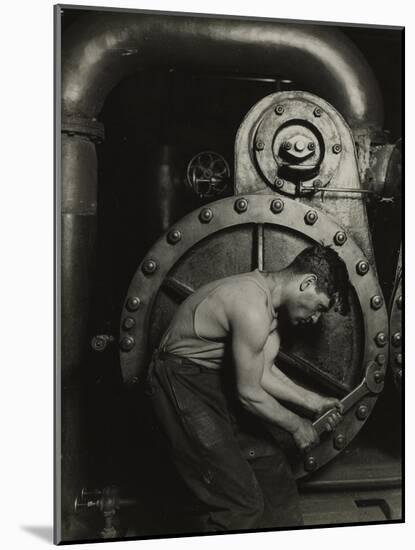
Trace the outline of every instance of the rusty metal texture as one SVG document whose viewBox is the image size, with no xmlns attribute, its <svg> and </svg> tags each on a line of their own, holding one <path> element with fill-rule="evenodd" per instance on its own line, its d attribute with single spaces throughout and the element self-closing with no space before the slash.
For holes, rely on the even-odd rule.
<svg viewBox="0 0 415 550">
<path fill-rule="evenodd" d="M 326 213 L 337 219 L 349 232 L 362 249 L 369 260 L 373 269 L 376 269 L 373 253 L 372 241 L 367 218 L 366 206 L 361 194 L 351 191 L 361 188 L 353 135 L 343 118 L 329 103 L 313 94 L 301 91 L 276 92 L 260 100 L 247 114 L 238 131 L 235 144 L 235 194 L 258 193 L 268 193 L 272 190 L 279 194 L 285 193 L 294 194 L 296 187 L 293 180 L 283 179 L 279 172 L 282 154 L 279 135 L 285 136 L 291 127 L 304 129 L 304 138 L 309 137 L 309 142 L 317 144 L 309 159 L 316 158 L 319 169 L 303 179 L 302 186 L 309 186 L 310 192 L 300 196 L 296 195 L 296 200 Z M 284 106 L 284 112 L 278 116 L 275 111 L 278 106 Z M 324 188 L 324 193 L 314 193 L 315 183 L 320 188 Z M 263 148 L 258 150 L 257 135 L 260 135 Z M 341 192 L 335 192 L 336 188 L 346 190 Z M 334 144 L 339 146 L 334 152 Z"/>
<path fill-rule="evenodd" d="M 172 227 L 183 235 L 179 242 L 171 244 L 166 235 L 160 238 L 137 269 L 128 291 L 121 321 L 121 338 L 131 338 L 134 343 L 127 351 L 120 350 L 120 358 L 124 380 L 127 385 L 133 385 L 143 381 L 152 346 L 158 345 L 158 340 L 178 305 L 173 298 L 160 300 L 160 293 L 166 279 L 177 281 L 169 287 L 179 289 L 181 283 L 190 288 L 197 288 L 206 282 L 236 273 L 251 270 L 257 255 L 253 228 L 257 224 L 280 229 L 282 235 L 294 234 L 298 240 L 298 250 L 314 242 L 334 245 L 347 266 L 361 320 L 361 328 L 355 328 L 362 333 L 361 352 L 353 359 L 354 383 L 358 383 L 363 375 L 363 366 L 370 361 L 376 361 L 377 356 L 388 352 L 388 317 L 383 302 L 377 310 L 370 306 L 373 296 L 383 296 L 372 267 L 362 275 L 357 274 L 356 266 L 367 258 L 349 233 L 345 243 L 336 246 L 334 239 L 339 230 L 348 233 L 332 219 L 319 210 L 317 223 L 310 225 L 305 222 L 308 207 L 290 199 L 285 199 L 283 211 L 275 214 L 272 209 L 273 195 L 243 195 L 247 205 L 247 209 L 239 213 L 235 207 L 239 198 L 232 197 L 209 204 L 210 215 L 207 223 L 199 217 L 203 209 L 194 211 Z M 346 416 L 341 432 L 348 442 L 357 434 L 373 407 L 377 397 L 369 396 L 364 400 L 368 413 L 363 419 L 356 417 L 357 404 Z M 335 456 L 341 450 L 335 447 L 331 439 L 323 436 L 321 444 L 313 453 L 319 467 Z M 136 324 L 130 329 L 125 329 L 125 317 L 134 318 Z M 149 272 L 142 268 L 150 261 L 155 262 L 158 268 Z M 139 298 L 140 306 L 135 311 L 131 311 L 131 298 Z M 305 475 L 306 471 L 301 460 L 296 469 L 298 476 Z M 297 253 L 290 240 L 291 251 L 286 251 L 287 261 Z M 264 269 L 268 270 L 272 266 L 264 254 Z M 380 332 L 387 338 L 380 345 L 377 337 Z M 386 364 L 378 364 L 380 373 L 384 374 Z M 345 360 L 337 354 L 339 362 Z M 210 266 L 205 265 L 208 257 Z"/>
<path fill-rule="evenodd" d="M 338 30 L 324 25 L 313 25 L 239 18 L 202 17 L 172 14 L 152 14 L 144 13 L 102 13 L 86 16 L 67 31 L 63 38 L 62 92 L 63 112 L 93 119 L 98 115 L 110 90 L 127 75 L 150 66 L 191 69 L 197 67 L 198 71 L 214 70 L 229 73 L 251 72 L 274 76 L 278 74 L 295 81 L 305 83 L 310 90 L 331 102 L 353 127 L 371 125 L 382 128 L 383 112 L 381 94 L 371 68 L 363 56 L 350 40 Z"/>
</svg>

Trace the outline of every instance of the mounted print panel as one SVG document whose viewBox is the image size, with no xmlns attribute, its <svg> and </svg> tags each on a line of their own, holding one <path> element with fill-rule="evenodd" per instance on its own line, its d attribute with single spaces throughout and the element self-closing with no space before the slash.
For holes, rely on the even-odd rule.
<svg viewBox="0 0 415 550">
<path fill-rule="evenodd" d="M 91 542 L 333 526 L 402 522 L 402 423 L 403 383 L 402 132 L 403 28 L 309 22 L 214 15 L 204 15 L 55 5 L 56 255 L 56 323 L 55 543 Z"/>
</svg>

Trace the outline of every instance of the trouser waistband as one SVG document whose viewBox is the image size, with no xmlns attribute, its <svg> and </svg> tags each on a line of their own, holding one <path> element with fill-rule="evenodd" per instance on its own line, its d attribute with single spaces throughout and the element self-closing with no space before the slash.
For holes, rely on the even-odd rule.
<svg viewBox="0 0 415 550">
<path fill-rule="evenodd" d="M 178 356 L 171 353 L 156 349 L 153 354 L 153 360 L 164 360 L 177 365 L 177 366 L 186 370 L 190 370 L 193 372 L 219 374 L 222 370 L 217 368 L 203 366 L 196 363 L 190 359 Z"/>
</svg>

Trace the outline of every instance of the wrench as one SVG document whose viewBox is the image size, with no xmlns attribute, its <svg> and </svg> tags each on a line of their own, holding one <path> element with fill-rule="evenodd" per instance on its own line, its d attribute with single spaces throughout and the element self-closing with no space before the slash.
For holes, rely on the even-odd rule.
<svg viewBox="0 0 415 550">
<path fill-rule="evenodd" d="M 380 393 L 383 389 L 384 375 L 383 371 L 380 370 L 378 366 L 374 361 L 370 361 L 367 365 L 365 375 L 361 383 L 341 400 L 344 408 L 343 414 L 347 412 L 363 398 L 367 395 Z M 319 436 L 326 432 L 331 432 L 333 429 L 327 419 L 334 413 L 339 411 L 335 408 L 326 411 L 326 412 L 313 423 L 313 425 Z"/>
</svg>

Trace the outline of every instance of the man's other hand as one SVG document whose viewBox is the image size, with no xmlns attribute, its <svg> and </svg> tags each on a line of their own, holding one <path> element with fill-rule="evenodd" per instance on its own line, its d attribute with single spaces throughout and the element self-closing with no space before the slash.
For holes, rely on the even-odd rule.
<svg viewBox="0 0 415 550">
<path fill-rule="evenodd" d="M 292 434 L 294 438 L 296 444 L 298 448 L 302 451 L 307 451 L 314 446 L 318 444 L 319 438 L 317 432 L 313 426 L 312 422 L 307 419 L 299 418 L 299 422 L 296 430 Z"/>
</svg>

